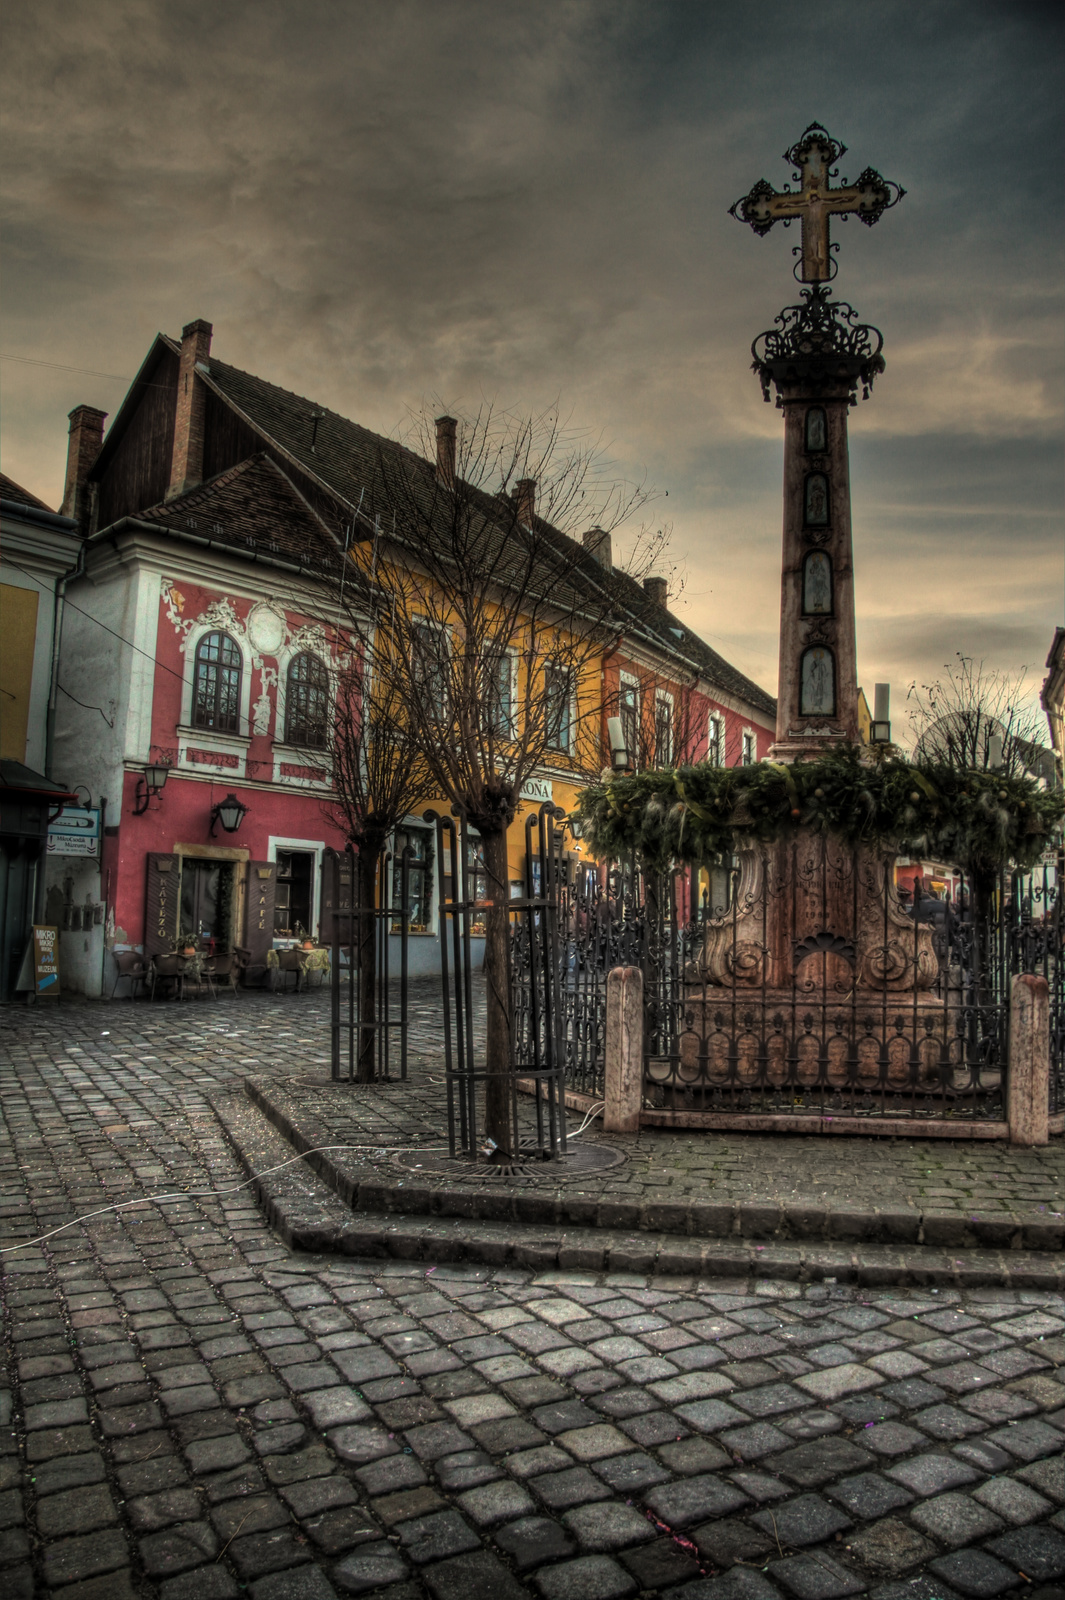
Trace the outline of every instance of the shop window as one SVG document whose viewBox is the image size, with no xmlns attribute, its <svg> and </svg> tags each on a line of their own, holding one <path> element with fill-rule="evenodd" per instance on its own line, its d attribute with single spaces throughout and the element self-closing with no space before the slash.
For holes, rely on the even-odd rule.
<svg viewBox="0 0 1065 1600">
<path fill-rule="evenodd" d="M 289 667 L 287 676 L 285 706 L 285 743 L 321 749 L 326 744 L 330 698 L 329 677 L 326 667 L 317 655 L 306 651 L 294 658 Z"/>
<path fill-rule="evenodd" d="M 195 655 L 192 724 L 197 727 L 223 732 L 239 733 L 242 668 L 242 657 L 238 646 L 226 633 L 212 632 L 203 636 L 197 645 Z"/>
<path fill-rule="evenodd" d="M 487 884 L 487 875 L 485 867 L 483 842 L 478 838 L 466 838 L 466 862 L 465 894 L 469 901 L 476 903 L 470 917 L 470 933 L 475 936 L 484 936 L 486 929 L 486 914 L 482 903 L 488 899 Z"/>
<path fill-rule="evenodd" d="M 277 853 L 274 907 L 274 936 L 278 938 L 303 938 L 309 935 L 312 916 L 313 900 L 312 888 L 314 861 L 313 853 L 305 851 L 279 851 Z"/>
<path fill-rule="evenodd" d="M 407 911 L 410 933 L 425 933 L 430 931 L 432 910 L 431 906 L 432 886 L 433 836 L 428 830 L 421 828 L 396 829 L 394 840 L 394 855 L 392 867 L 392 895 L 391 904 L 393 909 L 392 932 L 401 933 L 403 926 L 403 852 L 409 846 L 412 853 L 409 859 L 407 882 Z"/>
</svg>

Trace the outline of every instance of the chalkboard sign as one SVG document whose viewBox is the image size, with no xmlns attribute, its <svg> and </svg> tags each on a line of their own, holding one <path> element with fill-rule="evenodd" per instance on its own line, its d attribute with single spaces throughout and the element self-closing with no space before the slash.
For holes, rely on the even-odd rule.
<svg viewBox="0 0 1065 1600">
<path fill-rule="evenodd" d="M 39 997 L 59 998 L 60 987 L 59 976 L 59 931 L 55 926 L 34 925 L 32 931 L 32 942 L 34 977 L 34 992 Z"/>
</svg>

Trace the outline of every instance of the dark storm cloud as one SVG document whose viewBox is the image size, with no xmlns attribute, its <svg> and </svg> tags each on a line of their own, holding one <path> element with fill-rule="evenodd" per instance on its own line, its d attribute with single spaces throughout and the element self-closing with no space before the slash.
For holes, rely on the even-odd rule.
<svg viewBox="0 0 1065 1600">
<path fill-rule="evenodd" d="M 909 192 L 874 230 L 842 225 L 839 292 L 885 331 L 889 369 L 852 423 L 860 662 L 865 679 L 926 677 L 953 650 L 987 639 L 1003 665 L 1040 664 L 1061 611 L 1059 211 L 1061 28 L 1057 8 L 1033 3 L 822 3 L 813 19 L 776 0 L 744 4 L 433 0 L 226 4 L 110 0 L 96 8 L 40 0 L 8 17 L 6 56 L 6 350 L 122 375 L 134 372 L 154 331 L 208 316 L 219 355 L 387 431 L 429 395 L 469 408 L 486 395 L 527 411 L 560 399 L 575 423 L 604 438 L 620 470 L 670 489 L 654 510 L 671 521 L 689 580 L 681 604 L 689 620 L 769 688 L 775 686 L 780 464 L 779 414 L 763 404 L 748 368 L 750 340 L 793 295 L 790 229 L 759 240 L 725 213 L 758 176 L 787 181 L 780 152 L 816 117 L 850 145 L 843 173 L 874 164 Z M 122 385 L 5 363 L 5 468 L 54 503 L 62 479 L 64 413 L 79 400 L 116 409 Z"/>
</svg>

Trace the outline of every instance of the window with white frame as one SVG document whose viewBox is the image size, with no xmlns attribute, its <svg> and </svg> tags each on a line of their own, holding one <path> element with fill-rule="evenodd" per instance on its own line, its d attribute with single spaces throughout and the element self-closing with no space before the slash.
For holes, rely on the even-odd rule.
<svg viewBox="0 0 1065 1600">
<path fill-rule="evenodd" d="M 195 727 L 233 733 L 239 733 L 243 659 L 239 647 L 229 635 L 220 631 L 206 633 L 199 641 L 195 651 L 192 708 L 192 723 Z"/>
<path fill-rule="evenodd" d="M 724 763 L 724 726 L 723 719 L 717 713 L 710 713 L 708 721 L 707 762 L 720 765 Z"/>
<path fill-rule="evenodd" d="M 329 673 L 321 659 L 313 652 L 302 652 L 293 659 L 288 668 L 285 692 L 285 743 L 321 749 L 327 742 L 330 695 Z"/>
<path fill-rule="evenodd" d="M 629 770 L 635 770 L 638 763 L 640 714 L 640 688 L 638 680 L 629 674 L 621 673 L 619 682 L 618 713 L 621 723 L 629 764 Z"/>
<path fill-rule="evenodd" d="M 446 720 L 449 702 L 448 666 L 449 642 L 446 627 L 430 619 L 420 618 L 413 621 L 411 645 L 411 666 L 413 682 L 421 703 L 418 710 L 437 720 Z"/>
<path fill-rule="evenodd" d="M 569 754 L 571 748 L 572 734 L 572 675 L 566 667 L 557 663 L 548 663 L 545 669 L 545 714 L 547 743 L 551 749 Z"/>
<path fill-rule="evenodd" d="M 671 766 L 673 761 L 674 731 L 674 704 L 672 694 L 659 690 L 655 696 L 654 721 L 654 736 L 655 742 L 654 753 L 655 765 L 660 768 Z"/>
<path fill-rule="evenodd" d="M 745 766 L 755 764 L 757 760 L 757 746 L 756 735 L 752 729 L 743 729 L 741 749 L 741 764 Z"/>
<path fill-rule="evenodd" d="M 491 732 L 498 737 L 511 738 L 515 732 L 515 679 L 516 659 L 512 652 L 496 651 L 486 654 L 483 667 L 483 683 L 488 725 Z"/>
</svg>

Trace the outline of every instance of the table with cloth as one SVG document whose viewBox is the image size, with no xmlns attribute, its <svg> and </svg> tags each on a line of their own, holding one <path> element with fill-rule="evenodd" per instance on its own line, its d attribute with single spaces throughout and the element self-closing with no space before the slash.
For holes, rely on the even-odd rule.
<svg viewBox="0 0 1065 1600">
<path fill-rule="evenodd" d="M 318 984 L 322 982 L 322 975 L 327 974 L 330 967 L 330 950 L 326 947 L 315 947 L 310 949 L 298 948 L 267 951 L 267 962 L 268 982 L 270 989 L 276 992 L 284 983 L 283 973 L 296 973 L 296 992 L 302 992 L 308 975 L 315 972 L 319 973 Z"/>
</svg>

